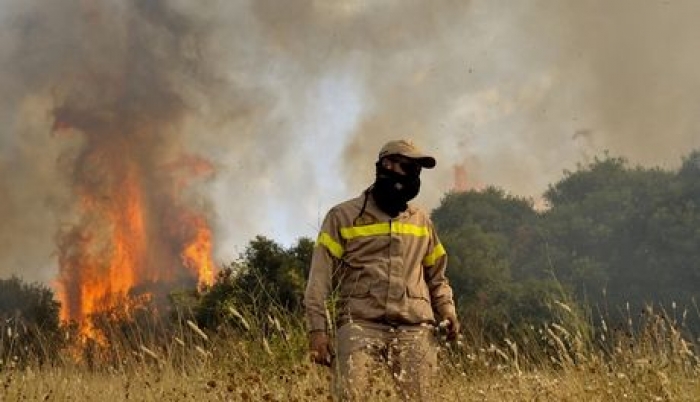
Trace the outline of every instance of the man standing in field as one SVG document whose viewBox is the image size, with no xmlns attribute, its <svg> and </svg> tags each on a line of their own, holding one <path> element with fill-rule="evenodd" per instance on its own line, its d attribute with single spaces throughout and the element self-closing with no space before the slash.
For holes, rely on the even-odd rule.
<svg viewBox="0 0 700 402">
<path fill-rule="evenodd" d="M 437 366 L 437 347 L 433 329 L 437 322 L 446 322 L 448 330 L 448 339 L 456 339 L 459 329 L 451 288 L 445 275 L 447 256 L 428 215 L 422 210 L 406 203 L 419 193 L 421 168 L 431 169 L 437 164 L 434 158 L 420 151 L 413 142 L 405 140 L 390 141 L 380 150 L 376 164 L 376 180 L 362 195 L 335 206 L 326 215 L 314 250 L 305 297 L 306 316 L 310 337 L 310 356 L 315 363 L 330 365 L 334 354 L 329 339 L 329 322 L 326 312 L 326 302 L 332 293 L 337 295 L 337 360 L 340 385 L 345 399 L 358 399 L 366 395 L 370 375 L 377 367 L 388 366 L 403 398 L 424 400 L 429 398 L 430 380 Z"/>
</svg>

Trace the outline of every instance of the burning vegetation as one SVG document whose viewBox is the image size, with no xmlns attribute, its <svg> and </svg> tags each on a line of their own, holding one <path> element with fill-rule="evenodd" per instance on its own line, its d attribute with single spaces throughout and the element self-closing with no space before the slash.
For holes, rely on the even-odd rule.
<svg viewBox="0 0 700 402">
<path fill-rule="evenodd" d="M 188 53 L 193 37 L 188 27 L 158 1 L 128 3 L 122 11 L 128 28 L 107 39 L 100 22 L 107 11 L 94 3 L 84 3 L 83 34 L 95 35 L 95 47 L 77 50 L 84 64 L 72 71 L 54 93 L 53 131 L 60 140 L 75 141 L 75 145 L 60 158 L 59 166 L 67 175 L 73 197 L 70 222 L 64 224 L 57 234 L 59 273 L 57 284 L 62 319 L 79 322 L 83 335 L 93 336 L 89 318 L 93 315 L 119 308 L 128 309 L 129 301 L 159 299 L 175 287 L 209 286 L 213 281 L 215 268 L 212 256 L 213 237 L 205 202 L 194 196 L 199 183 L 215 174 L 212 164 L 186 150 L 182 138 L 183 124 L 191 112 L 176 76 L 187 66 L 192 67 L 198 59 Z"/>
</svg>

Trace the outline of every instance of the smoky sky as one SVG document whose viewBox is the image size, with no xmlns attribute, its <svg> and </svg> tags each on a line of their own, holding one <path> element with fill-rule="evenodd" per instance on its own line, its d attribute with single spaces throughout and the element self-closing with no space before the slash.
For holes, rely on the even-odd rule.
<svg viewBox="0 0 700 402">
<path fill-rule="evenodd" d="M 79 219 L 75 210 L 77 194 L 71 183 L 75 159 L 87 145 L 84 135 L 54 131 L 57 113 L 66 102 L 91 110 L 88 120 L 71 122 L 80 129 L 97 123 L 107 137 L 120 135 L 103 127 L 153 127 L 155 134 L 124 137 L 153 170 L 182 151 L 211 161 L 215 174 L 194 182 L 184 197 L 207 213 L 213 225 L 217 258 L 225 263 L 236 256 L 254 235 L 262 234 L 287 243 L 300 236 L 314 236 L 321 218 L 332 204 L 359 193 L 372 182 L 375 156 L 384 141 L 408 136 L 437 157 L 438 167 L 425 173 L 419 203 L 431 209 L 452 186 L 454 165 L 464 166 L 469 186 L 497 185 L 514 194 L 536 198 L 563 173 L 608 151 L 638 164 L 674 168 L 685 154 L 700 146 L 700 74 L 697 50 L 700 27 L 695 21 L 700 5 L 691 0 L 487 1 L 377 1 L 265 0 L 200 2 L 156 0 L 108 1 L 67 0 L 59 2 L 0 0 L 0 120 L 0 274 L 50 282 L 56 275 L 56 234 Z"/>
</svg>

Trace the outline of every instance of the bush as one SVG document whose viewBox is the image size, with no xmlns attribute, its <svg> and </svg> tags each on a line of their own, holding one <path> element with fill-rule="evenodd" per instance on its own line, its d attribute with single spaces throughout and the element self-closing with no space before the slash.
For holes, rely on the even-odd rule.
<svg viewBox="0 0 700 402">
<path fill-rule="evenodd" d="M 275 316 L 282 312 L 295 315 L 301 312 L 305 281 L 313 249 L 313 241 L 302 237 L 294 247 L 286 249 L 273 241 L 259 235 L 250 242 L 240 261 L 232 263 L 219 272 L 214 284 L 204 292 L 194 310 L 197 321 L 202 326 L 211 328 L 228 321 L 240 326 L 242 322 L 230 311 L 239 311 L 252 314 L 266 322 L 266 316 Z"/>
<path fill-rule="evenodd" d="M 15 276 L 8 279 L 0 279 L 0 358 L 3 362 L 22 365 L 31 360 L 42 362 L 54 359 L 62 344 L 62 334 L 59 316 L 60 303 L 55 300 L 52 290 L 45 286 L 37 283 L 27 284 Z"/>
</svg>

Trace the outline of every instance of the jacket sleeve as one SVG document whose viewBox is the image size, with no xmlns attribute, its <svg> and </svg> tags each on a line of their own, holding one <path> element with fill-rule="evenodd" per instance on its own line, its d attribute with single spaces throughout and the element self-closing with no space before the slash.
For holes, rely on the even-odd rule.
<svg viewBox="0 0 700 402">
<path fill-rule="evenodd" d="M 447 254 L 442 244 L 439 239 L 432 222 L 429 223 L 431 238 L 427 253 L 423 260 L 425 278 L 429 291 L 433 310 L 438 315 L 437 319 L 441 320 L 450 315 L 456 316 L 456 312 L 453 297 L 452 289 L 446 276 L 447 260 Z"/>
<path fill-rule="evenodd" d="M 338 216 L 331 210 L 326 216 L 314 247 L 304 299 L 307 327 L 309 331 L 327 331 L 326 301 L 332 290 L 333 273 L 344 253 L 344 248 L 341 241 Z"/>
</svg>

